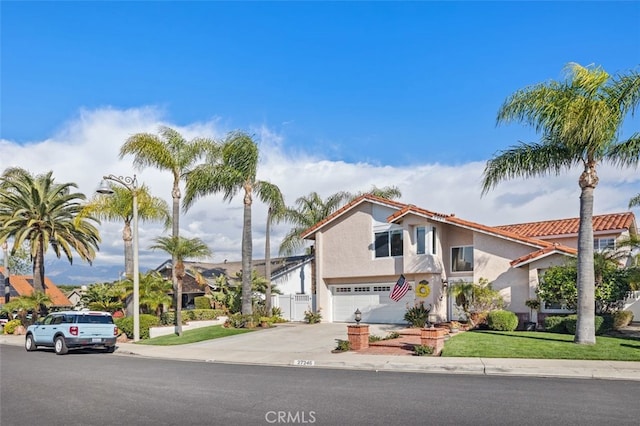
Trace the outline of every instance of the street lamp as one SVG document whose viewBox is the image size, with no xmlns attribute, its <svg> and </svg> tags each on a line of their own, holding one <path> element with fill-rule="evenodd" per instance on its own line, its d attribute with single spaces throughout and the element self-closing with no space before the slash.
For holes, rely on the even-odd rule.
<svg viewBox="0 0 640 426">
<path fill-rule="evenodd" d="M 134 177 L 109 175 L 104 177 L 99 187 L 96 191 L 100 194 L 110 195 L 114 193 L 113 189 L 108 185 L 106 181 L 113 181 L 123 186 L 132 193 L 133 226 L 133 316 L 134 342 L 140 341 L 139 286 L 139 257 L 138 234 L 138 201 L 137 196 L 138 184 L 136 175 L 132 175 Z"/>
</svg>

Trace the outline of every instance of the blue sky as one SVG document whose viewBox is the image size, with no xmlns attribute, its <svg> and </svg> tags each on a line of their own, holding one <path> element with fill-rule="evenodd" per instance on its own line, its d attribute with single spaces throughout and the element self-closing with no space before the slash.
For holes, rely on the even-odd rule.
<svg viewBox="0 0 640 426">
<path fill-rule="evenodd" d="M 640 2 L 175 2 L 77 1 L 23 2 L 0 0 L 0 170 L 17 165 L 37 173 L 52 170 L 59 181 L 74 182 L 90 197 L 103 174 L 132 174 L 131 158 L 118 159 L 118 149 L 133 132 L 156 132 L 160 125 L 172 126 L 188 137 L 219 137 L 236 128 L 254 134 L 261 151 L 260 177 L 281 186 L 287 205 L 314 190 L 324 196 L 343 190 L 358 192 L 374 186 L 398 185 L 403 194 L 401 201 L 489 225 L 578 216 L 578 171 L 536 180 L 506 182 L 481 198 L 479 182 L 485 162 L 496 152 L 520 141 L 534 141 L 538 137 L 522 125 L 496 126 L 496 112 L 506 97 L 525 86 L 563 77 L 562 69 L 569 62 L 600 65 L 612 75 L 640 67 Z M 181 218 L 182 235 L 203 238 L 214 251 L 213 261 L 240 259 L 241 199 L 226 203 L 215 195 L 199 202 Z M 628 200 L 640 191 L 638 171 L 601 167 L 595 213 L 626 211 Z M 103 244 L 93 266 L 122 264 L 121 223 L 102 223 Z M 141 225 L 141 267 L 155 267 L 165 259 L 147 249 L 151 239 L 164 232 L 159 224 Z M 137 171 L 139 178 L 156 195 L 170 199 L 170 177 L 151 170 Z M 263 257 L 265 206 L 254 206 L 254 257 Z M 622 138 L 640 129 L 640 118 L 627 119 Z M 288 228 L 282 225 L 273 229 L 273 253 Z"/>
<path fill-rule="evenodd" d="M 566 63 L 599 64 L 612 73 L 637 67 L 640 60 L 640 2 L 145 2 L 2 2 L 2 137 L 20 142 L 44 139 L 78 113 L 79 108 L 157 106 L 164 110 L 166 118 L 182 125 L 215 117 L 230 128 L 244 128 L 261 123 L 275 129 L 286 137 L 286 144 L 344 161 L 368 161 L 380 164 L 401 165 L 426 159 L 449 163 L 484 159 L 527 134 L 521 126 L 495 129 L 495 114 L 502 101 L 515 90 L 534 83 L 562 77 L 561 70 Z"/>
</svg>

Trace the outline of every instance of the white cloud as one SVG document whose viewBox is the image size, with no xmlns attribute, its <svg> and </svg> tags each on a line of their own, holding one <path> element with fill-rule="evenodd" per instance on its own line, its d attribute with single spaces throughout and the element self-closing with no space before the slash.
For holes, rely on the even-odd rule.
<svg viewBox="0 0 640 426">
<path fill-rule="evenodd" d="M 285 142 L 281 136 L 265 125 L 249 129 L 259 143 L 261 159 L 258 177 L 280 186 L 288 205 L 293 205 L 297 198 L 314 191 L 324 197 L 342 190 L 357 192 L 376 186 L 398 186 L 403 194 L 401 201 L 442 213 L 454 213 L 459 217 L 488 225 L 492 225 L 577 216 L 580 191 L 578 185 L 579 169 L 560 176 L 503 182 L 484 196 L 480 197 L 483 162 L 450 165 L 414 162 L 411 166 L 397 167 L 327 160 L 308 153 L 318 151 L 317 147 L 284 151 Z M 96 110 L 83 110 L 49 139 L 21 145 L 8 140 L 0 140 L 0 171 L 10 166 L 20 166 L 36 174 L 52 170 L 57 182 L 77 182 L 80 191 L 91 197 L 104 174 L 129 176 L 137 172 L 138 180 L 149 186 L 153 194 L 164 198 L 171 204 L 171 176 L 167 173 L 152 169 L 133 171 L 131 158 L 118 159 L 119 148 L 128 137 L 139 132 L 156 132 L 161 124 L 177 129 L 185 138 L 204 137 L 221 138 L 228 131 L 218 119 L 181 126 L 165 121 L 161 110 L 151 107 L 122 110 L 108 108 Z M 202 238 L 214 251 L 213 261 L 239 260 L 242 228 L 242 195 L 226 203 L 220 194 L 197 200 L 190 211 L 181 215 L 181 233 L 185 236 Z M 599 168 L 600 183 L 595 193 L 595 214 L 625 211 L 630 198 L 638 192 L 640 178 L 635 170 L 603 166 Z M 102 241 L 94 266 L 123 264 L 122 224 L 105 222 L 100 226 Z M 168 258 L 165 253 L 147 250 L 153 238 L 168 233 L 160 223 L 140 223 L 140 265 L 146 268 L 155 267 Z M 265 206 L 256 200 L 253 210 L 254 257 L 264 257 Z M 279 242 L 288 229 L 286 225 L 276 225 L 272 231 L 272 248 L 276 254 Z"/>
</svg>

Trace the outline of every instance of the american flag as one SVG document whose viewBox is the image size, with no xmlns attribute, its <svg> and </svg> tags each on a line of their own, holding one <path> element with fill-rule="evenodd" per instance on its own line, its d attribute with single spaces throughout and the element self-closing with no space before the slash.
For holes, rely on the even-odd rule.
<svg viewBox="0 0 640 426">
<path fill-rule="evenodd" d="M 392 289 L 389 297 L 396 302 L 403 298 L 406 293 L 408 292 L 409 288 L 409 282 L 405 279 L 404 275 L 401 275 L 396 283 Z"/>
</svg>

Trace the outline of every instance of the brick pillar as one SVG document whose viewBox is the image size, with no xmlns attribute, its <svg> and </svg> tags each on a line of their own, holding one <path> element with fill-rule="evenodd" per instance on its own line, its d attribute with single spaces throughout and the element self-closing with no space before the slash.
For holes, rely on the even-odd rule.
<svg viewBox="0 0 640 426">
<path fill-rule="evenodd" d="M 348 325 L 348 340 L 350 344 L 351 350 L 357 350 L 364 349 L 369 347 L 369 325 Z"/>
<path fill-rule="evenodd" d="M 439 355 L 442 350 L 444 346 L 444 339 L 446 331 L 442 328 L 430 327 L 432 328 L 425 328 L 421 329 L 421 345 L 426 346 L 431 346 L 434 350 L 432 355 Z"/>
</svg>

